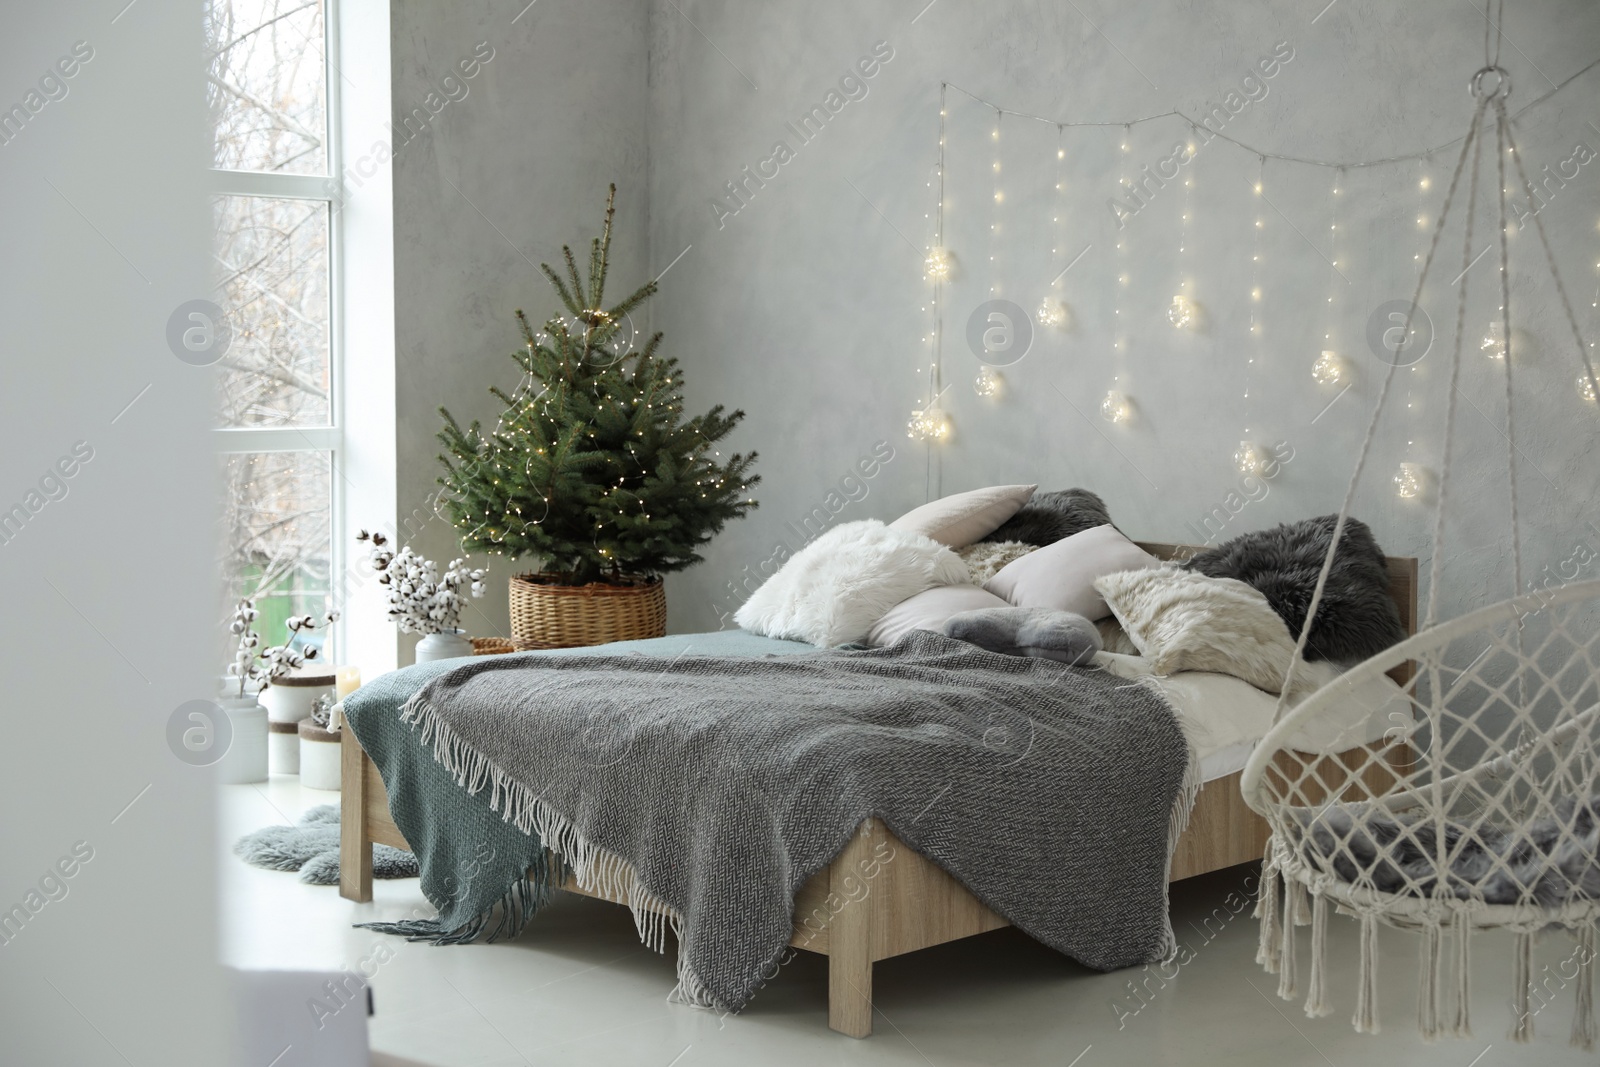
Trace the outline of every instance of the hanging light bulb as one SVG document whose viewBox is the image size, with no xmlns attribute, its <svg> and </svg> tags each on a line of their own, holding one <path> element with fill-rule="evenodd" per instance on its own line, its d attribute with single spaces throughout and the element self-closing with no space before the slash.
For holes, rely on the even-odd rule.
<svg viewBox="0 0 1600 1067">
<path fill-rule="evenodd" d="M 1001 376 L 991 367 L 985 365 L 980 368 L 978 375 L 973 384 L 974 392 L 981 397 L 993 397 L 999 393 L 1001 385 Z"/>
<path fill-rule="evenodd" d="M 1597 397 L 1595 380 L 1586 373 L 1579 376 L 1576 383 L 1580 397 L 1591 403 L 1597 403 Z"/>
<path fill-rule="evenodd" d="M 1187 328 L 1193 321 L 1196 309 L 1195 303 L 1183 294 L 1175 294 L 1167 314 L 1170 323 L 1177 329 Z"/>
<path fill-rule="evenodd" d="M 948 249 L 936 246 L 930 249 L 925 260 L 925 272 L 927 277 L 934 280 L 945 280 L 950 276 L 953 265 L 953 258 Z"/>
<path fill-rule="evenodd" d="M 1119 391 L 1111 390 L 1106 394 L 1100 406 L 1100 414 L 1105 420 L 1115 424 L 1129 421 L 1132 416 L 1132 409 L 1131 404 L 1127 397 Z"/>
<path fill-rule="evenodd" d="M 1482 340 L 1480 347 L 1491 359 L 1500 360 L 1505 358 L 1507 349 L 1503 320 L 1497 319 L 1490 322 L 1486 333 Z"/>
<path fill-rule="evenodd" d="M 1041 302 L 1037 311 L 1036 316 L 1040 324 L 1047 327 L 1060 327 L 1066 323 L 1066 308 L 1061 302 L 1050 297 L 1046 297 Z"/>
<path fill-rule="evenodd" d="M 1414 462 L 1402 462 L 1398 471 L 1393 478 L 1397 495 L 1404 499 L 1412 499 L 1417 497 L 1422 493 L 1425 475 L 1422 465 Z"/>
<path fill-rule="evenodd" d="M 935 403 L 926 409 L 914 410 L 908 424 L 908 437 L 914 440 L 933 441 L 941 440 L 948 436 L 950 429 L 949 418 Z"/>
<path fill-rule="evenodd" d="M 1320 385 L 1340 385 L 1345 383 L 1349 371 L 1346 365 L 1333 350 L 1323 350 L 1313 364 L 1311 371 L 1314 381 Z"/>
<path fill-rule="evenodd" d="M 1265 452 L 1257 443 L 1250 441 L 1241 441 L 1233 456 L 1233 460 L 1237 469 L 1243 474 L 1250 475 L 1260 475 L 1265 468 L 1268 461 Z"/>
</svg>

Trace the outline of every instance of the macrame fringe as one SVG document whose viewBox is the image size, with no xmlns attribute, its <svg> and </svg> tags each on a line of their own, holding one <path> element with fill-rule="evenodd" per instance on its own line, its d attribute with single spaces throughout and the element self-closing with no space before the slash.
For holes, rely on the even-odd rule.
<svg viewBox="0 0 1600 1067">
<path fill-rule="evenodd" d="M 1455 1014 L 1451 1033 L 1458 1037 L 1471 1036 L 1470 1016 L 1471 974 L 1470 940 L 1471 936 L 1471 925 L 1466 911 L 1456 911 L 1453 921 L 1457 944 L 1456 962 Z"/>
<path fill-rule="evenodd" d="M 1298 926 L 1306 926 L 1310 924 L 1312 917 L 1311 913 L 1312 908 L 1309 890 L 1305 884 L 1297 880 L 1287 883 L 1293 895 L 1293 925 Z"/>
<path fill-rule="evenodd" d="M 1360 969 L 1358 981 L 1357 1007 L 1351 1022 L 1358 1033 L 1377 1034 L 1380 1028 L 1377 1000 L 1377 919 L 1372 913 L 1361 915 L 1360 942 Z"/>
<path fill-rule="evenodd" d="M 1420 954 L 1420 967 L 1418 1005 L 1418 1025 L 1421 1036 L 1425 1042 L 1431 1043 L 1437 1040 L 1441 1031 L 1441 928 L 1436 922 L 1429 922 L 1423 927 Z"/>
<path fill-rule="evenodd" d="M 1312 929 L 1310 974 L 1307 1000 L 1304 1009 L 1306 1016 L 1315 1018 L 1329 1015 L 1332 1010 L 1327 998 L 1326 953 L 1326 942 L 1328 919 L 1328 907 L 1326 899 L 1320 894 L 1313 894 L 1311 923 Z"/>
<path fill-rule="evenodd" d="M 1277 973 L 1279 969 L 1279 956 L 1282 935 L 1279 923 L 1279 874 L 1276 865 L 1264 860 L 1259 891 L 1257 912 L 1260 924 L 1258 948 L 1255 961 L 1269 973 Z"/>
<path fill-rule="evenodd" d="M 1532 932 L 1520 931 L 1515 934 L 1513 977 L 1513 1009 L 1516 1020 L 1510 1038 L 1517 1043 L 1526 1043 L 1532 1040 L 1534 1032 L 1533 1014 L 1531 1008 L 1532 962 Z"/>
<path fill-rule="evenodd" d="M 1596 1022 L 1594 1008 L 1593 983 L 1596 931 L 1593 923 L 1584 923 L 1577 932 L 1577 938 L 1580 967 L 1575 983 L 1576 1006 L 1569 1042 L 1572 1046 L 1588 1051 L 1593 1051 L 1596 1040 Z"/>
<path fill-rule="evenodd" d="M 432 739 L 434 759 L 472 795 L 490 786 L 490 808 L 524 833 L 536 836 L 582 889 L 628 907 L 642 942 L 658 953 L 664 953 L 668 928 L 677 935 L 681 928 L 681 916 L 640 882 L 632 865 L 621 857 L 586 840 L 568 818 L 553 809 L 454 733 L 430 704 L 417 695 L 401 707 L 400 720 L 413 726 L 424 746 Z M 676 998 L 697 1007 L 717 1007 L 714 996 L 686 963 L 680 940 Z"/>
<path fill-rule="evenodd" d="M 1290 903 L 1295 897 L 1295 889 L 1301 888 L 1300 883 L 1285 879 L 1285 914 L 1281 922 L 1281 944 L 1277 995 L 1284 1000 L 1294 1000 L 1297 995 L 1296 924 L 1293 920 L 1293 908 Z"/>
</svg>

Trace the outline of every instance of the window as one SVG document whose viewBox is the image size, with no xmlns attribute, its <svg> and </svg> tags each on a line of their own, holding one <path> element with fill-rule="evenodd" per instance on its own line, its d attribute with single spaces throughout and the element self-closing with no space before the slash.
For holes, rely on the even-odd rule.
<svg viewBox="0 0 1600 1067">
<path fill-rule="evenodd" d="M 223 498 L 221 542 L 226 599 L 255 598 L 265 639 L 275 644 L 287 636 L 282 621 L 291 614 L 321 614 L 331 606 L 333 576 L 340 561 L 337 515 L 343 434 L 340 405 L 340 223 L 331 176 L 338 174 L 337 79 L 328 77 L 334 42 L 330 0 L 205 0 L 204 13 L 209 62 L 206 92 L 214 134 L 213 177 L 215 288 L 212 298 L 226 316 L 231 342 L 218 364 L 216 410 Z"/>
</svg>

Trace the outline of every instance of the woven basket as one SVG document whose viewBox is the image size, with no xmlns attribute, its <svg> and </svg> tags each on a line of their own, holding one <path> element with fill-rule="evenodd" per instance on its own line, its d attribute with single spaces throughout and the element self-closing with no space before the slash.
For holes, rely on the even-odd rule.
<svg viewBox="0 0 1600 1067">
<path fill-rule="evenodd" d="M 513 575 L 510 580 L 510 614 L 514 641 L 519 649 L 543 649 L 598 645 L 610 642 L 663 636 L 666 631 L 666 601 L 663 582 L 658 578 L 642 579 L 635 585 L 588 584 L 576 587 L 537 582 L 533 575 Z"/>
<path fill-rule="evenodd" d="M 517 651 L 516 644 L 510 639 L 495 637 L 472 637 L 468 639 L 472 645 L 474 655 L 490 655 L 511 653 Z"/>
</svg>

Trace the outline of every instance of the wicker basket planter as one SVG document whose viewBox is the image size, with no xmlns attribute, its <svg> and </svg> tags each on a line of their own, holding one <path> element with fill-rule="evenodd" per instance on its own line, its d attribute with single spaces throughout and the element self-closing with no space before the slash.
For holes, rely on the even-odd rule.
<svg viewBox="0 0 1600 1067">
<path fill-rule="evenodd" d="M 510 612 L 513 637 L 519 649 L 545 649 L 596 645 L 616 641 L 661 637 L 666 633 L 666 599 L 661 578 L 638 579 L 630 584 L 593 583 L 580 586 L 566 586 L 542 581 L 534 574 L 522 574 L 510 578 Z"/>
</svg>

